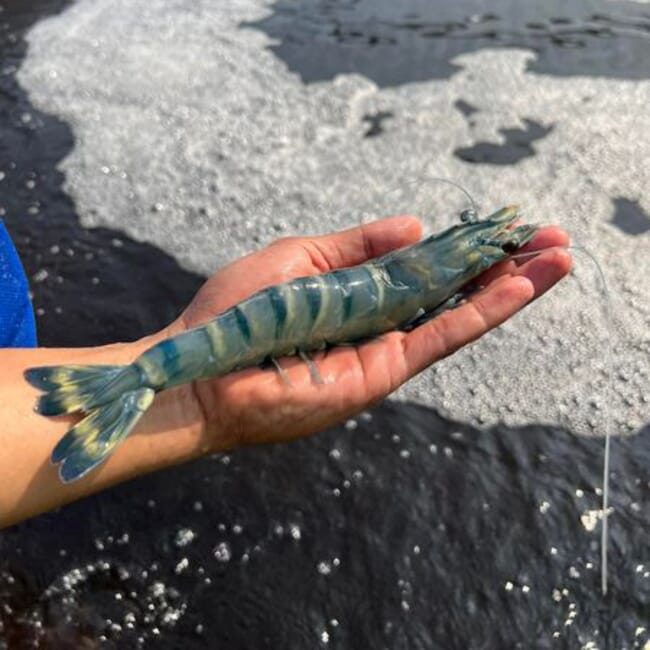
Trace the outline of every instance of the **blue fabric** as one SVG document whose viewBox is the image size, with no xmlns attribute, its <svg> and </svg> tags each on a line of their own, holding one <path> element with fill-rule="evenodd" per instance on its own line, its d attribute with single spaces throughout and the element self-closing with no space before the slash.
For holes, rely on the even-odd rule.
<svg viewBox="0 0 650 650">
<path fill-rule="evenodd" d="M 0 221 L 0 348 L 7 347 L 36 347 L 36 332 L 34 316 L 29 294 L 28 284 L 19 258 L 11 240 L 1 220 Z"/>
</svg>

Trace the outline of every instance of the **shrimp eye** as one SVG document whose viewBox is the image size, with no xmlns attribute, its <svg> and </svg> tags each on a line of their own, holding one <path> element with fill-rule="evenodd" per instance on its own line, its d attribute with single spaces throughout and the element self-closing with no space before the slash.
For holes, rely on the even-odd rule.
<svg viewBox="0 0 650 650">
<path fill-rule="evenodd" d="M 504 253 L 509 254 L 514 253 L 518 248 L 518 244 L 515 242 L 511 240 L 507 241 L 506 241 L 502 244 L 501 248 Z"/>
<path fill-rule="evenodd" d="M 460 214 L 460 218 L 461 222 L 466 223 L 475 223 L 478 219 L 478 215 L 476 210 L 470 208 L 463 210 Z"/>
</svg>

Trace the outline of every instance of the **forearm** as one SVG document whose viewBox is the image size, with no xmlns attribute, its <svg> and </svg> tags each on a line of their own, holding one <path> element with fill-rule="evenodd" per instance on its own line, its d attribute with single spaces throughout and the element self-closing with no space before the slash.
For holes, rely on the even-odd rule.
<svg viewBox="0 0 650 650">
<path fill-rule="evenodd" d="M 62 435 L 78 420 L 80 416 L 45 417 L 36 413 L 34 407 L 39 393 L 24 380 L 23 372 L 30 367 L 63 364 L 127 364 L 156 341 L 152 338 L 137 342 L 94 348 L 64 349 L 0 350 L 0 412 L 3 418 L 0 434 L 0 527 L 6 526 L 139 475 L 196 457 L 207 451 L 207 446 L 201 411 L 189 384 L 157 395 L 153 405 L 121 446 L 98 469 L 82 479 L 70 484 L 63 484 L 49 458 L 53 448 Z"/>
</svg>

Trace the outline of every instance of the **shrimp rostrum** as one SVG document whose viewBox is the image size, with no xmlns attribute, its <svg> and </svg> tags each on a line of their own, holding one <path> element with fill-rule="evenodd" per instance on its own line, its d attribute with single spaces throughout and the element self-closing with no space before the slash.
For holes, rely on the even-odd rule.
<svg viewBox="0 0 650 650">
<path fill-rule="evenodd" d="M 357 343 L 396 329 L 408 330 L 460 302 L 472 280 L 497 263 L 506 259 L 532 238 L 538 228 L 531 225 L 514 225 L 518 218 L 516 206 L 504 207 L 487 218 L 466 221 L 416 243 L 355 267 L 295 279 L 262 290 L 224 311 L 204 325 L 161 342 L 148 349 L 129 366 L 60 366 L 32 368 L 25 372 L 27 381 L 44 392 L 35 409 L 44 416 L 80 412 L 87 415 L 56 444 L 51 457 L 63 482 L 76 481 L 102 462 L 127 436 L 160 391 L 183 383 L 222 376 L 228 373 L 272 361 L 283 356 L 299 354 L 307 360 L 306 353 L 330 346 Z M 317 380 L 318 372 L 312 362 L 312 375 Z"/>
</svg>

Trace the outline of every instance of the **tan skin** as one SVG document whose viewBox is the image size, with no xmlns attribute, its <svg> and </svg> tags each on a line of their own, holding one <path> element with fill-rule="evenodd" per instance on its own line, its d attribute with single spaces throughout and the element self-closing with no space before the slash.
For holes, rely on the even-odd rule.
<svg viewBox="0 0 650 650">
<path fill-rule="evenodd" d="M 131 435 L 104 464 L 79 481 L 64 486 L 49 462 L 50 450 L 78 416 L 46 418 L 32 411 L 38 393 L 23 380 L 24 369 L 39 365 L 98 363 L 128 363 L 157 341 L 202 324 L 236 302 L 262 288 L 294 278 L 354 265 L 420 239 L 421 223 L 413 217 L 396 217 L 323 237 L 282 239 L 225 267 L 208 280 L 179 319 L 159 333 L 133 343 L 81 349 L 0 350 L 0 411 L 4 425 L 0 431 L 0 474 L 3 478 L 0 494 L 0 526 L 6 526 L 133 477 L 194 458 L 248 444 L 283 441 L 317 433 L 378 402 L 411 377 L 502 323 L 565 276 L 571 268 L 571 256 L 559 248 L 568 244 L 567 234 L 555 227 L 542 228 L 526 249 L 545 252 L 519 263 L 507 262 L 494 267 L 481 280 L 486 287 L 465 303 L 409 333 L 392 332 L 364 345 L 336 348 L 313 355 L 325 383 L 315 384 L 305 364 L 295 357 L 280 361 L 291 384 L 285 384 L 274 370 L 253 368 L 220 378 L 186 385 L 161 393 Z"/>
</svg>

